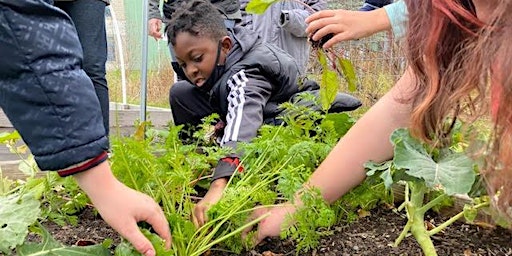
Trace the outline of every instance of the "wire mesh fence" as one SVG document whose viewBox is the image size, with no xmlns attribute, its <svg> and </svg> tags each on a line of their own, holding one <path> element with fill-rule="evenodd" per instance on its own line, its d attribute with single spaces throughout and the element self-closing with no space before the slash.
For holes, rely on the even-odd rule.
<svg viewBox="0 0 512 256">
<path fill-rule="evenodd" d="M 393 85 L 403 72 L 405 68 L 405 57 L 403 53 L 403 44 L 399 41 L 395 39 L 390 31 L 378 33 L 367 38 L 339 43 L 334 47 L 339 56 L 350 60 L 355 68 L 358 79 L 358 97 L 364 97 L 363 101 L 368 100 L 367 106 L 372 104 L 385 93 L 389 87 Z M 329 0 L 328 9 L 335 9 L 358 10 L 363 4 L 365 0 Z M 312 73 L 319 72 L 315 69 L 317 65 L 312 64 L 309 71 Z M 312 55 L 312 61 L 316 57 Z"/>
<path fill-rule="evenodd" d="M 355 70 L 358 81 L 357 92 L 349 92 L 362 100 L 364 106 L 369 107 L 375 103 L 395 83 L 405 70 L 406 63 L 403 48 L 403 43 L 394 37 L 391 31 L 385 31 L 366 38 L 338 43 L 334 48 L 335 51 L 339 57 L 350 60 Z M 364 4 L 364 0 L 328 0 L 328 9 L 339 9 L 352 10 L 356 11 Z M 316 54 L 311 54 L 310 63 L 308 69 L 308 74 L 317 74 L 321 73 Z M 342 80 L 339 88 L 343 91 L 347 91 L 346 83 Z M 368 108 L 364 108 L 360 111 L 363 112 Z"/>
</svg>

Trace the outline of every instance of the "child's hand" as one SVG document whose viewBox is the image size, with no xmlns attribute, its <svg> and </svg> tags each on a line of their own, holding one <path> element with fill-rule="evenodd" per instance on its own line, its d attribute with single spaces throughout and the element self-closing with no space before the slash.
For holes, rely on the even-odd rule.
<svg viewBox="0 0 512 256">
<path fill-rule="evenodd" d="M 209 190 L 205 196 L 200 202 L 195 205 L 193 212 L 193 222 L 196 227 L 200 227 L 204 225 L 208 221 L 206 213 L 211 206 L 216 203 L 221 199 L 224 189 L 227 185 L 227 178 L 221 178 L 212 182 Z"/>
<path fill-rule="evenodd" d="M 148 21 L 148 34 L 156 40 L 162 39 L 163 35 L 161 32 L 162 24 L 162 20 L 155 18 L 153 18 Z"/>
<path fill-rule="evenodd" d="M 287 216 L 293 214 L 296 210 L 296 206 L 290 203 L 281 204 L 272 206 L 267 206 L 256 209 L 252 214 L 249 220 L 253 220 L 258 218 L 268 213 L 271 214 L 258 223 L 258 229 L 254 238 L 253 243 L 255 245 L 259 244 L 263 240 L 268 237 L 279 237 L 282 230 L 286 228 L 283 224 L 287 220 Z M 252 227 L 249 227 L 242 232 L 242 237 L 245 239 L 248 234 L 252 229 Z M 294 220 L 289 220 L 292 222 Z"/>
<path fill-rule="evenodd" d="M 155 252 L 154 248 L 150 242 L 140 231 L 136 222 L 144 221 L 151 225 L 153 228 L 166 243 L 166 248 L 169 249 L 171 244 L 171 237 L 168 223 L 161 208 L 151 197 L 130 188 L 121 183 L 112 175 L 108 162 L 104 162 L 99 165 L 84 172 L 74 175 L 81 188 L 86 192 L 104 220 L 114 229 L 118 232 L 134 246 L 136 250 L 146 256 L 154 256 Z"/>
<path fill-rule="evenodd" d="M 325 10 L 314 13 L 304 20 L 309 24 L 305 31 L 310 35 L 310 40 L 315 41 L 321 41 L 327 35 L 332 34 L 332 38 L 328 40 L 324 40 L 323 48 L 327 49 L 331 47 L 335 44 L 344 41 L 358 39 L 366 37 L 377 32 L 392 28 L 386 11 L 382 8 L 376 10 L 367 12 L 342 10 Z"/>
</svg>

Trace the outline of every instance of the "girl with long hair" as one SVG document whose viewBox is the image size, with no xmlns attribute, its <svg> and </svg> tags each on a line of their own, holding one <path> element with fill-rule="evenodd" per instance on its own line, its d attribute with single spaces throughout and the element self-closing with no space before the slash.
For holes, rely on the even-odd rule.
<svg viewBox="0 0 512 256">
<path fill-rule="evenodd" d="M 304 186 L 318 188 L 327 202 L 333 202 L 365 179 L 366 175 L 363 165 L 369 161 L 380 162 L 393 158 L 393 149 L 388 137 L 397 128 L 408 127 L 414 136 L 428 143 L 446 143 L 453 125 L 446 125 L 446 120 L 454 121 L 458 119 L 471 122 L 480 119 L 488 119 L 493 125 L 493 135 L 486 150 L 482 153 L 486 161 L 482 173 L 495 206 L 506 216 L 512 219 L 512 124 L 512 107 L 507 103 L 512 101 L 512 7 L 511 0 L 406 0 L 409 20 L 407 24 L 406 51 L 409 67 L 393 88 L 366 113 L 339 142 L 310 178 Z M 313 14 L 306 20 L 309 24 L 307 32 L 314 33 L 312 40 L 317 40 L 330 33 L 335 35 L 325 45 L 330 48 L 336 42 L 374 33 L 368 25 L 355 23 L 359 14 L 352 12 L 348 17 L 345 10 L 328 10 Z M 300 201 L 263 209 L 254 212 L 255 217 L 270 211 L 271 215 L 258 225 L 257 242 L 268 236 L 278 236 L 286 215 L 294 212 Z M 384 19 L 377 27 L 389 28 L 394 22 Z"/>
</svg>

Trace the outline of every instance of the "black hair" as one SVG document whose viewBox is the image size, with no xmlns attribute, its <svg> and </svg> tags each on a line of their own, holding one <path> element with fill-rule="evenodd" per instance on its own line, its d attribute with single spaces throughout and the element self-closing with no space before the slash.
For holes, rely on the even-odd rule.
<svg viewBox="0 0 512 256">
<path fill-rule="evenodd" d="M 166 27 L 166 31 L 169 41 L 172 45 L 176 45 L 176 36 L 182 32 L 187 32 L 196 36 L 206 36 L 218 42 L 223 37 L 229 35 L 224 23 L 224 18 L 218 8 L 216 7 L 208 1 L 200 0 L 193 0 L 191 1 L 178 1 L 176 4 L 176 9 Z"/>
</svg>

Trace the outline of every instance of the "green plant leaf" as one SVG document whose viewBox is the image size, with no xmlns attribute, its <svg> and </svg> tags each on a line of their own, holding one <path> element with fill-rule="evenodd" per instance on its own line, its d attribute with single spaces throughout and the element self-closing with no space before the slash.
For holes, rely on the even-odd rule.
<svg viewBox="0 0 512 256">
<path fill-rule="evenodd" d="M 339 138 L 345 135 L 355 122 L 354 118 L 353 118 L 349 115 L 346 113 L 328 113 L 325 118 L 322 122 L 331 121 L 333 122 L 335 130 Z"/>
<path fill-rule="evenodd" d="M 248 13 L 257 14 L 262 14 L 266 11 L 268 7 L 274 3 L 280 1 L 278 0 L 251 0 L 247 5 L 246 10 Z"/>
<path fill-rule="evenodd" d="M 17 255 L 24 256 L 38 255 L 45 256 L 43 255 L 60 256 L 85 256 L 89 255 L 94 256 L 110 255 L 110 251 L 102 245 L 97 245 L 85 246 L 81 247 L 77 246 L 68 247 L 61 244 L 51 237 L 47 230 L 40 228 L 33 229 L 42 236 L 42 241 L 40 244 L 34 243 L 27 243 L 17 247 Z"/>
<path fill-rule="evenodd" d="M 333 101 L 334 101 L 339 90 L 338 76 L 337 72 L 331 69 L 325 52 L 321 50 L 317 50 L 319 63 L 322 67 L 322 72 L 320 84 L 320 100 L 323 110 L 326 111 L 330 108 Z"/>
<path fill-rule="evenodd" d="M 348 89 L 351 93 L 352 92 L 356 91 L 357 87 L 357 78 L 355 70 L 351 61 L 347 59 L 338 58 L 339 66 L 340 66 L 342 70 L 342 72 L 348 84 Z"/>
<path fill-rule="evenodd" d="M 473 168 L 473 162 L 465 155 L 461 153 L 454 153 L 441 155 L 437 162 L 433 160 L 424 147 L 419 141 L 411 137 L 407 129 L 397 129 L 391 136 L 391 142 L 395 145 L 394 156 L 394 163 L 397 169 L 407 169 L 406 174 L 418 178 L 423 179 L 428 187 L 435 189 L 443 189 L 447 195 L 452 195 L 457 193 L 464 194 L 469 192 L 475 180 L 476 175 Z"/>
<path fill-rule="evenodd" d="M 478 214 L 478 210 L 473 207 L 472 205 L 468 205 L 466 204 L 463 209 L 464 213 L 463 214 L 466 220 L 471 223 L 475 220 Z"/>
<path fill-rule="evenodd" d="M 0 143 L 6 143 L 8 141 L 21 139 L 21 138 L 20 134 L 16 131 L 12 131 L 14 132 L 4 132 L 0 133 Z"/>
<path fill-rule="evenodd" d="M 337 73 L 331 70 L 328 70 L 324 69 L 322 75 L 322 77 L 320 87 L 320 99 L 322 106 L 322 110 L 326 111 L 330 108 L 333 101 L 334 101 L 338 91 L 338 78 Z"/>
<path fill-rule="evenodd" d="M 0 250 L 7 254 L 18 245 L 23 243 L 28 233 L 28 226 L 33 224 L 40 215 L 40 205 L 39 201 L 35 199 L 33 195 L 29 194 L 25 194 L 21 198 L 15 194 L 4 197 L 0 197 Z"/>
<path fill-rule="evenodd" d="M 29 155 L 24 161 L 21 161 L 18 167 L 18 169 L 26 175 L 32 177 L 37 173 L 39 169 L 33 155 Z"/>
<path fill-rule="evenodd" d="M 394 183 L 391 171 L 391 167 L 392 161 L 387 161 L 383 163 L 377 163 L 370 161 L 366 163 L 365 162 L 364 166 L 367 170 L 367 173 L 366 173 L 368 177 L 375 175 L 377 173 L 381 173 L 379 177 L 384 181 L 384 184 L 387 189 L 390 189 L 393 183 Z"/>
</svg>

